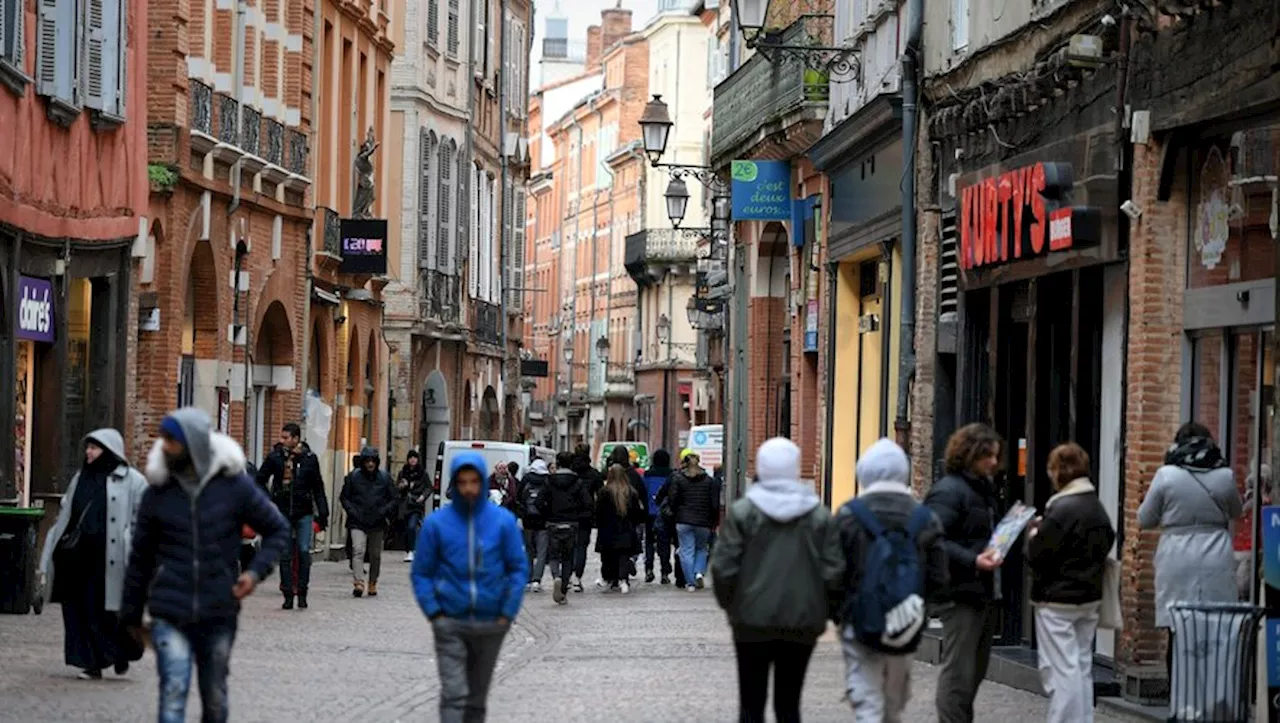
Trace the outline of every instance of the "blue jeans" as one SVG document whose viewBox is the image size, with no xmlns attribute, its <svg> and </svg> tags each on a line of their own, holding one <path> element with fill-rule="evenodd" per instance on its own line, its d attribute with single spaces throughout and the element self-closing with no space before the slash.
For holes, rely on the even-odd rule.
<svg viewBox="0 0 1280 723">
<path fill-rule="evenodd" d="M 415 511 L 407 514 L 405 525 L 407 541 L 406 548 L 411 552 L 415 551 L 418 538 L 423 522 L 423 513 Z"/>
<path fill-rule="evenodd" d="M 292 542 L 279 558 L 280 590 L 284 595 L 289 596 L 296 594 L 305 595 L 308 590 L 312 562 L 313 528 L 313 516 L 307 515 L 291 523 Z"/>
<path fill-rule="evenodd" d="M 151 634 L 156 655 L 160 684 L 158 723 L 184 723 L 193 664 L 197 670 L 198 686 L 203 708 L 202 723 L 225 723 L 229 718 L 228 688 L 229 660 L 236 632 L 236 620 L 213 621 L 178 627 L 162 619 L 154 619 Z"/>
<path fill-rule="evenodd" d="M 710 528 L 677 523 L 677 533 L 679 541 L 679 553 L 681 557 L 681 563 L 687 584 L 693 584 L 697 576 L 705 574 L 708 564 L 709 547 L 711 532 Z"/>
</svg>

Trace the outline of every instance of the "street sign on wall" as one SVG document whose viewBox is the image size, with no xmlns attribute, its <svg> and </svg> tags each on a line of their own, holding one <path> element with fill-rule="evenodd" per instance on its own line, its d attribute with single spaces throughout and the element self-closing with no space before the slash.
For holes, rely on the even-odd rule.
<svg viewBox="0 0 1280 723">
<path fill-rule="evenodd" d="M 339 269 L 342 273 L 363 274 L 387 274 L 387 250 L 388 224 L 386 219 L 342 219 L 340 223 L 341 245 L 341 263 Z"/>
<path fill-rule="evenodd" d="M 789 161 L 778 161 L 734 160 L 731 165 L 732 219 L 736 221 L 788 221 L 792 219 L 792 202 L 790 190 L 791 172 Z"/>
</svg>

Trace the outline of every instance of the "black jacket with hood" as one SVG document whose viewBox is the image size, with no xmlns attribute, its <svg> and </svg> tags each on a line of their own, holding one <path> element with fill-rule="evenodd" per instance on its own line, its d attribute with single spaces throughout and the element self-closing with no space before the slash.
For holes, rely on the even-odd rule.
<svg viewBox="0 0 1280 723">
<path fill-rule="evenodd" d="M 944 531 L 943 544 L 948 556 L 951 600 L 972 605 L 984 605 L 994 599 L 994 574 L 976 568 L 976 558 L 987 548 L 995 526 L 1004 512 L 992 480 L 959 474 L 948 474 L 932 486 L 925 500 L 940 522 Z"/>
<path fill-rule="evenodd" d="M 399 507 L 399 499 L 389 475 L 379 467 L 371 473 L 365 472 L 363 463 L 371 458 L 376 464 L 381 461 L 378 451 L 367 445 L 361 452 L 358 466 L 347 475 L 340 496 L 340 501 L 347 515 L 347 528 L 367 531 L 385 528 Z"/>
<path fill-rule="evenodd" d="M 538 459 L 532 462 L 528 472 L 517 482 L 515 503 L 517 516 L 523 522 L 525 530 L 540 530 L 545 529 L 547 518 L 547 513 L 550 508 L 550 475 L 545 461 Z M 540 510 L 525 509 L 525 490 L 530 487 L 539 488 L 541 492 L 541 500 L 539 504 Z"/>
<path fill-rule="evenodd" d="M 297 521 L 308 515 L 313 515 L 323 530 L 328 525 L 329 507 L 319 460 L 306 443 L 302 441 L 299 452 L 290 452 L 278 443 L 256 474 L 257 482 L 269 491 L 273 501 L 288 520 Z M 284 469 L 286 464 L 292 465 L 292 482 L 285 485 Z"/>
<path fill-rule="evenodd" d="M 692 475 L 685 470 L 677 470 L 670 478 L 668 494 L 670 498 L 670 505 L 674 515 L 675 523 L 707 528 L 715 528 L 718 522 L 719 504 L 718 486 L 711 477 L 703 469 Z"/>
<path fill-rule="evenodd" d="M 212 430 L 208 414 L 196 408 L 183 408 L 169 415 L 181 426 L 191 464 L 186 473 L 170 472 L 159 439 L 148 455 L 145 474 L 150 486 L 139 505 L 121 610 L 122 621 L 128 625 L 140 625 L 147 607 L 153 616 L 178 625 L 231 620 L 239 616 L 240 604 L 232 592 L 239 573 L 242 526 L 247 524 L 262 536 L 261 548 L 254 556 L 248 570 L 260 580 L 267 576 L 278 557 L 290 543 L 290 526 L 262 489 L 245 472 L 245 456 L 239 445 L 227 436 Z"/>
<path fill-rule="evenodd" d="M 570 469 L 559 469 L 550 476 L 548 513 L 546 519 L 548 524 L 573 522 L 590 526 L 594 514 L 593 497 L 586 482 Z"/>
<path fill-rule="evenodd" d="M 432 494 L 431 484 L 420 458 L 418 464 L 412 467 L 406 463 L 401 469 L 398 478 L 398 483 L 403 483 L 407 485 L 402 491 L 404 499 L 404 509 L 406 514 L 413 513 L 423 514 L 425 510 L 426 499 Z"/>
</svg>

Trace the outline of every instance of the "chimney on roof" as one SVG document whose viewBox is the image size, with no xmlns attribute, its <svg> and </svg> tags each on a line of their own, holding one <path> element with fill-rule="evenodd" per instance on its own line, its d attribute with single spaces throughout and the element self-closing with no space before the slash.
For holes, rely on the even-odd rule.
<svg viewBox="0 0 1280 723">
<path fill-rule="evenodd" d="M 620 3 L 618 7 L 602 11 L 602 52 L 607 52 L 612 46 L 632 33 L 632 10 L 620 8 Z"/>
<path fill-rule="evenodd" d="M 602 28 L 598 25 L 593 25 L 588 27 L 587 32 L 587 43 L 585 63 L 585 68 L 589 73 L 599 69 L 601 63 L 602 51 Z"/>
</svg>

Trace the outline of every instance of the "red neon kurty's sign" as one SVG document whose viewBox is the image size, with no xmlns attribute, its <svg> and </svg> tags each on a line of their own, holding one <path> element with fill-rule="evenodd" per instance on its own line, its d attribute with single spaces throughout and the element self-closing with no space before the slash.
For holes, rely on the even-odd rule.
<svg viewBox="0 0 1280 723">
<path fill-rule="evenodd" d="M 1047 251 L 1069 250 L 1074 244 L 1073 209 L 1061 202 L 1074 183 L 1072 167 L 1064 163 L 1037 163 L 985 179 L 963 189 L 961 195 L 960 244 L 960 262 L 963 269 L 985 267 L 1040 255 Z"/>
</svg>

